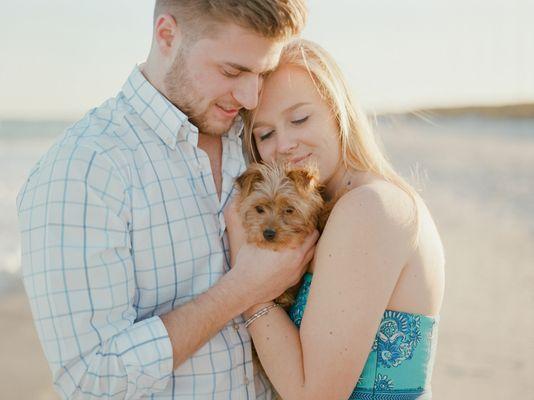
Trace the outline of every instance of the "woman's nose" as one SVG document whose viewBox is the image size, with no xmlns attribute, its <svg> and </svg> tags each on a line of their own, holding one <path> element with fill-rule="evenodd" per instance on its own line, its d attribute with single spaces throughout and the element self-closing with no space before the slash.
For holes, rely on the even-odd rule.
<svg viewBox="0 0 534 400">
<path fill-rule="evenodd" d="M 296 140 L 289 135 L 281 132 L 278 132 L 276 137 L 277 139 L 277 153 L 281 155 L 285 155 L 289 154 L 296 149 L 296 148 L 298 144 Z"/>
</svg>

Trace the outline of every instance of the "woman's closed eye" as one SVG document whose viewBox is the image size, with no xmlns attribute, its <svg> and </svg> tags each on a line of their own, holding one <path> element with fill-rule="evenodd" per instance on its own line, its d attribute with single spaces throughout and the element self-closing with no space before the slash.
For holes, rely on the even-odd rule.
<svg viewBox="0 0 534 400">
<path fill-rule="evenodd" d="M 272 135 L 274 132 L 274 130 L 272 130 L 258 135 L 258 139 L 261 141 L 265 140 L 272 136 Z"/>
<path fill-rule="evenodd" d="M 309 115 L 302 118 L 299 118 L 291 121 L 292 124 L 295 125 L 300 125 L 307 121 L 309 119 Z"/>
</svg>

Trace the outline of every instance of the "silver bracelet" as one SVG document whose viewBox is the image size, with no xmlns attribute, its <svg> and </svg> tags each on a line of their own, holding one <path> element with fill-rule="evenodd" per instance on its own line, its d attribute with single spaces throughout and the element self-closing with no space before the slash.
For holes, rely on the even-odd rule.
<svg viewBox="0 0 534 400">
<path fill-rule="evenodd" d="M 278 303 L 274 303 L 259 310 L 246 320 L 245 324 L 245 328 L 247 328 L 257 319 L 267 314 L 274 308 L 279 307 Z"/>
</svg>

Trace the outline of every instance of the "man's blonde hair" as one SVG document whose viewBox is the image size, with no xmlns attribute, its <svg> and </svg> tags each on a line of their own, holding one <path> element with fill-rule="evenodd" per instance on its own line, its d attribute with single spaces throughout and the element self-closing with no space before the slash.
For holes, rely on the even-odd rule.
<svg viewBox="0 0 534 400">
<path fill-rule="evenodd" d="M 307 15 L 307 9 L 305 0 L 156 0 L 154 19 L 163 14 L 171 14 L 177 22 L 183 26 L 185 34 L 197 37 L 211 33 L 215 24 L 229 22 L 234 23 L 244 28 L 249 29 L 267 38 L 275 40 L 286 40 L 300 33 L 306 23 Z"/>
</svg>

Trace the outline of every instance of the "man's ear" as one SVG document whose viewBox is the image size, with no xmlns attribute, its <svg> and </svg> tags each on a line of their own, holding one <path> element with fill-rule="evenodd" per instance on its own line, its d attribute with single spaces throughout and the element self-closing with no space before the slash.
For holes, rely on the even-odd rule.
<svg viewBox="0 0 534 400">
<path fill-rule="evenodd" d="M 154 28 L 154 39 L 162 55 L 169 56 L 173 54 L 173 48 L 180 45 L 182 38 L 181 30 L 180 30 L 174 17 L 169 14 L 162 14 L 157 17 Z"/>
<path fill-rule="evenodd" d="M 254 188 L 254 184 L 263 180 L 262 168 L 261 164 L 255 163 L 250 164 L 246 171 L 236 179 L 236 184 L 240 192 L 242 198 L 246 197 L 252 192 Z"/>
</svg>

